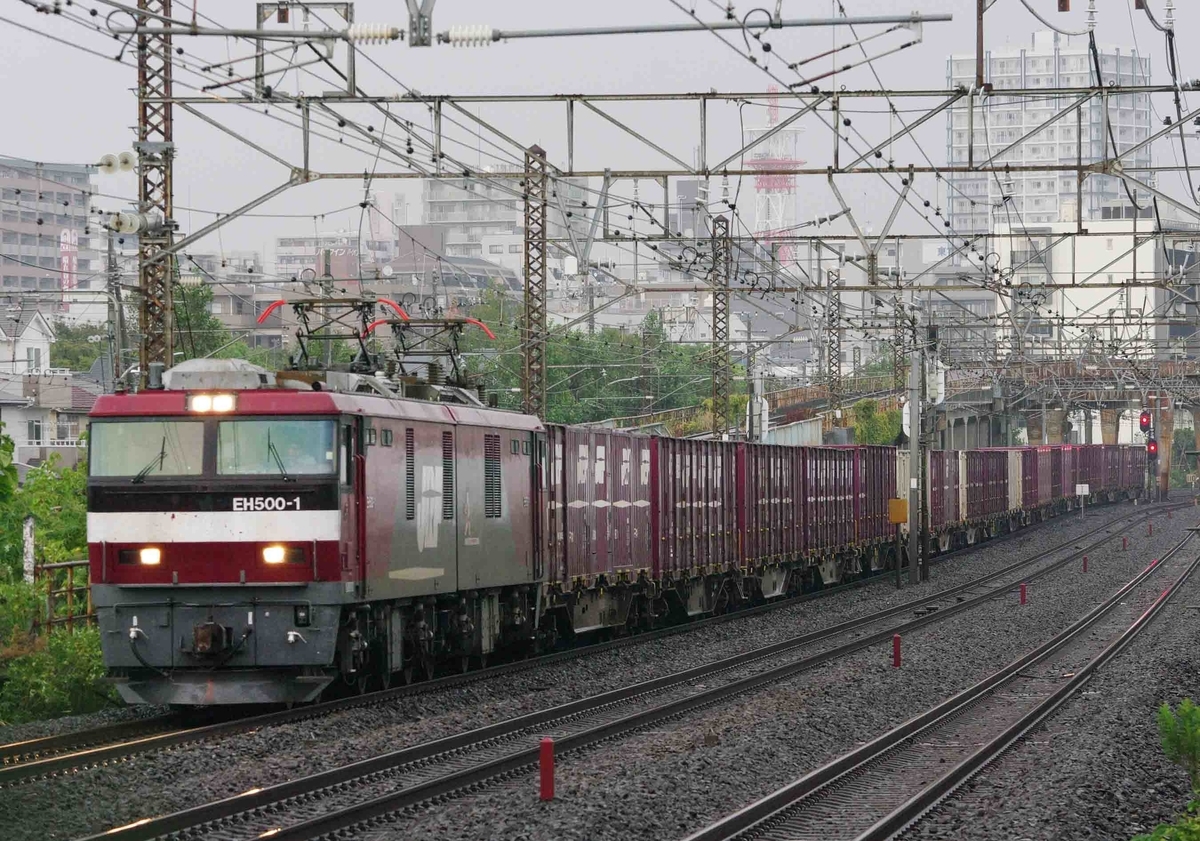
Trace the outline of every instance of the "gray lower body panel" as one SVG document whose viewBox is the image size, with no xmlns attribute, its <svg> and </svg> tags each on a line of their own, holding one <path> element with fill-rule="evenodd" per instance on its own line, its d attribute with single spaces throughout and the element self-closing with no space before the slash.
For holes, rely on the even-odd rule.
<svg viewBox="0 0 1200 841">
<path fill-rule="evenodd" d="M 175 670 L 167 676 L 154 675 L 115 680 L 116 687 L 123 700 L 131 704 L 206 706 L 217 705 L 266 703 L 300 703 L 314 700 L 335 677 L 332 671 L 323 675 L 303 675 L 283 670 L 242 670 L 228 669 L 220 671 Z"/>
</svg>

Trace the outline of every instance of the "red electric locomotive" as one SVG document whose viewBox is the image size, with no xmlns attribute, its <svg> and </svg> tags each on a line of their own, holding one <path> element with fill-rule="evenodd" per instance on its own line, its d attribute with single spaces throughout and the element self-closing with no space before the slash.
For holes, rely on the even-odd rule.
<svg viewBox="0 0 1200 841">
<path fill-rule="evenodd" d="M 388 399 L 378 379 L 350 374 L 271 374 L 237 361 L 196 361 L 169 370 L 162 388 L 100 397 L 92 413 L 88 521 L 90 564 L 105 660 L 123 698 L 131 702 L 190 704 L 305 701 L 314 698 L 338 675 L 364 688 L 370 675 L 384 681 L 413 668 L 431 672 L 435 621 L 461 658 L 529 640 L 542 567 L 534 486 L 543 428 L 536 418 L 486 408 L 462 389 L 440 388 L 440 401 Z"/>
</svg>

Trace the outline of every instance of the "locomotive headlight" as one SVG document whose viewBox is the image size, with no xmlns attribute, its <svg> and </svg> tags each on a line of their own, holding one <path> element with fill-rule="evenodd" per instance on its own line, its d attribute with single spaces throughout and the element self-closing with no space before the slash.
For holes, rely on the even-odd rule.
<svg viewBox="0 0 1200 841">
<path fill-rule="evenodd" d="M 154 547 L 145 547 L 140 550 L 139 555 L 140 563 L 144 565 L 158 565 L 161 561 L 161 549 Z"/>
<path fill-rule="evenodd" d="M 262 553 L 264 561 L 268 564 L 280 564 L 284 562 L 286 558 L 286 551 L 284 546 L 278 545 L 271 545 L 264 548 Z"/>
<path fill-rule="evenodd" d="M 190 411 L 200 413 L 212 412 L 217 413 L 228 413 L 233 411 L 236 405 L 235 394 L 223 393 L 211 394 L 201 393 L 189 395 L 188 406 Z"/>
</svg>

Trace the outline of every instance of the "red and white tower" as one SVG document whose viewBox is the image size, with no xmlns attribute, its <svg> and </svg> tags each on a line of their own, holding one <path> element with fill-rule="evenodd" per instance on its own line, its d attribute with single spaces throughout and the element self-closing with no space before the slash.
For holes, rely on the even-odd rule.
<svg viewBox="0 0 1200 841">
<path fill-rule="evenodd" d="M 764 127 L 746 129 L 744 140 L 746 145 L 770 134 L 750 151 L 747 162 L 755 172 L 755 236 L 769 248 L 777 239 L 793 234 L 796 221 L 796 177 L 790 172 L 805 163 L 798 158 L 799 140 L 802 129 L 788 127 L 780 130 L 779 87 L 769 86 L 768 124 Z M 778 249 L 779 262 L 789 262 L 792 257 L 792 245 L 782 243 Z"/>
</svg>

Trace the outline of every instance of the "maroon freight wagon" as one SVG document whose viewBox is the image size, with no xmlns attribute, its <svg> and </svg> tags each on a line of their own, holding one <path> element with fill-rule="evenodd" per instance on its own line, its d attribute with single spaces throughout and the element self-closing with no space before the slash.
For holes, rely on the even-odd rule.
<svg viewBox="0 0 1200 841">
<path fill-rule="evenodd" d="M 742 566 L 750 566 L 794 560 L 802 556 L 804 535 L 803 518 L 805 448 L 780 445 L 739 444 L 737 449 L 738 479 L 738 531 L 743 536 Z"/>
<path fill-rule="evenodd" d="M 726 571 L 741 566 L 738 554 L 736 466 L 737 443 L 656 437 L 650 438 L 651 557 L 655 578 L 674 577 L 701 571 Z"/>
<path fill-rule="evenodd" d="M 961 522 L 959 475 L 959 452 L 952 450 L 933 450 L 928 453 L 929 463 L 928 467 L 930 528 L 941 529 Z"/>
<path fill-rule="evenodd" d="M 592 581 L 603 574 L 611 584 L 650 567 L 650 438 L 618 431 L 547 425 L 547 490 L 549 517 L 547 533 L 549 579 L 567 585 L 577 579 Z"/>
<path fill-rule="evenodd" d="M 812 447 L 804 449 L 804 518 L 805 534 L 804 549 L 808 555 L 831 554 L 852 545 L 855 533 L 854 512 L 854 480 L 855 448 Z"/>
<path fill-rule="evenodd" d="M 895 527 L 889 522 L 888 503 L 895 493 L 897 460 L 895 448 L 882 446 L 864 446 L 855 447 L 856 459 L 854 486 L 856 541 L 861 544 L 892 540 Z"/>
<path fill-rule="evenodd" d="M 1004 450 L 988 449 L 963 452 L 961 461 L 965 462 L 966 472 L 966 505 L 965 520 L 970 523 L 976 523 L 1006 513 L 1008 506 L 1008 452 Z"/>
</svg>

